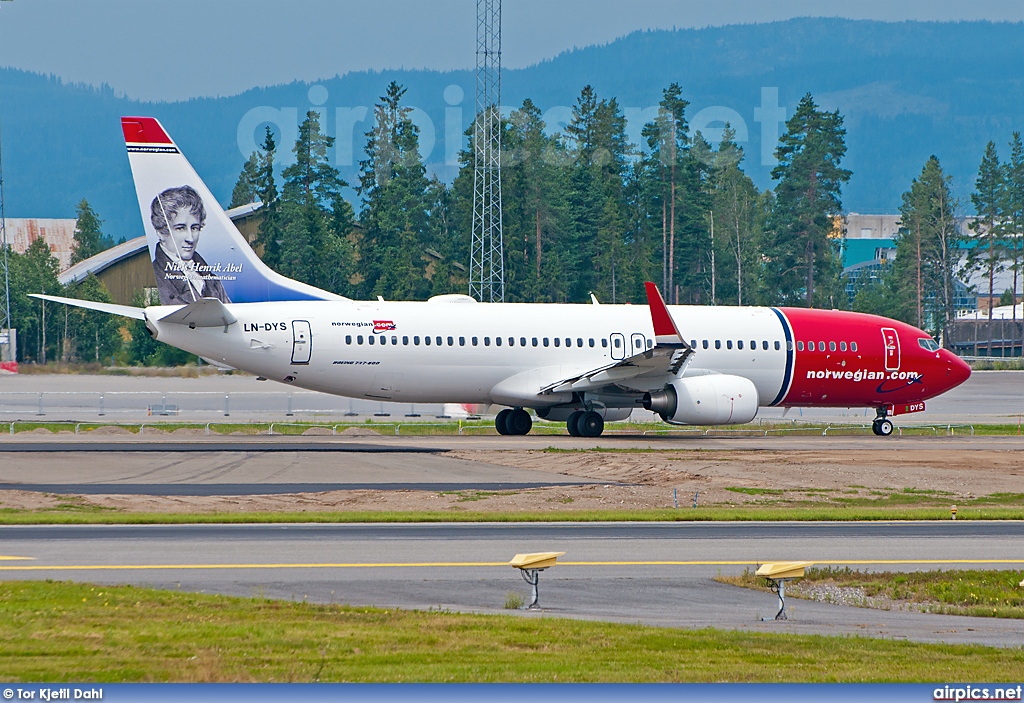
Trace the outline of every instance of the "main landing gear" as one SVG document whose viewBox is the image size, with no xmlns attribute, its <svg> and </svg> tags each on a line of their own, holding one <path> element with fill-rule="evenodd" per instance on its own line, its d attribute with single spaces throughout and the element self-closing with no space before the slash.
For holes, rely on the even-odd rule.
<svg viewBox="0 0 1024 703">
<path fill-rule="evenodd" d="M 876 417 L 872 425 L 872 430 L 875 435 L 880 436 L 890 436 L 893 432 L 894 428 L 893 424 L 887 417 L 888 408 L 882 407 L 877 409 L 876 413 Z"/>
<path fill-rule="evenodd" d="M 525 435 L 529 433 L 532 428 L 532 419 L 528 412 L 521 408 L 515 408 L 513 409 L 504 409 L 499 412 L 495 419 L 495 425 L 499 434 L 504 435 Z"/>
<path fill-rule="evenodd" d="M 567 420 L 567 429 L 570 435 L 576 437 L 598 437 L 603 433 L 604 425 L 604 421 L 599 413 L 591 411 L 576 411 L 571 414 Z"/>
</svg>

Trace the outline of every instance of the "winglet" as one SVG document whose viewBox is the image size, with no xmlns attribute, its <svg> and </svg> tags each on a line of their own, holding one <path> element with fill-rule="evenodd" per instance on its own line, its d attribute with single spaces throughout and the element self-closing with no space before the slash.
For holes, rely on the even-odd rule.
<svg viewBox="0 0 1024 703">
<path fill-rule="evenodd" d="M 670 344 L 689 346 L 682 338 L 656 285 L 652 282 L 645 282 L 645 286 L 657 345 Z"/>
</svg>

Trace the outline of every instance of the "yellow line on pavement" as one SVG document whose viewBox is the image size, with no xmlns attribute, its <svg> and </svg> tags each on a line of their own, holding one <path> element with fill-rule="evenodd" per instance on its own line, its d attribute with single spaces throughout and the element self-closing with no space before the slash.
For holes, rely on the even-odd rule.
<svg viewBox="0 0 1024 703">
<path fill-rule="evenodd" d="M 28 560 L 32 560 L 35 559 L 31 557 L 13 556 L 6 556 L 0 555 L 0 561 Z"/>
<path fill-rule="evenodd" d="M 225 564 L 198 564 L 58 565 L 0 566 L 0 571 L 31 571 L 64 570 L 88 571 L 103 570 L 231 570 L 254 569 L 341 569 L 364 568 L 419 568 L 506 567 L 508 562 L 388 562 L 374 563 L 247 563 Z M 831 564 L 854 565 L 934 565 L 957 564 L 973 565 L 994 564 L 1024 564 L 1024 559 L 905 559 L 901 560 L 820 560 L 812 563 L 827 565 Z M 750 566 L 761 564 L 766 561 L 695 560 L 691 561 L 575 561 L 559 562 L 559 566 Z"/>
</svg>

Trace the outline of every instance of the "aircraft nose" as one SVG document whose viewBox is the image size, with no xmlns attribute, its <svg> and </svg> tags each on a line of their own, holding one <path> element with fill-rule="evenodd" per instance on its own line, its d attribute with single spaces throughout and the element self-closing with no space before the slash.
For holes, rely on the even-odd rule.
<svg viewBox="0 0 1024 703">
<path fill-rule="evenodd" d="M 968 364 L 955 354 L 944 348 L 941 352 L 946 364 L 946 381 L 949 389 L 956 387 L 968 380 L 971 374 L 971 370 Z"/>
</svg>

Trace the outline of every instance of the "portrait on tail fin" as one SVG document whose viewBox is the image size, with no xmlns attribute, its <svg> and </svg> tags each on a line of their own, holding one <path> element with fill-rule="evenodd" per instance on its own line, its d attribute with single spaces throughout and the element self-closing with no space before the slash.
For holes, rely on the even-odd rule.
<svg viewBox="0 0 1024 703">
<path fill-rule="evenodd" d="M 202 199 L 194 188 L 184 185 L 166 189 L 152 200 L 150 218 L 159 239 L 153 259 L 154 271 L 161 304 L 166 305 L 188 304 L 202 298 L 216 298 L 225 303 L 231 302 L 225 291 L 217 272 L 196 252 L 202 230 L 206 223 L 207 214 Z"/>
</svg>

